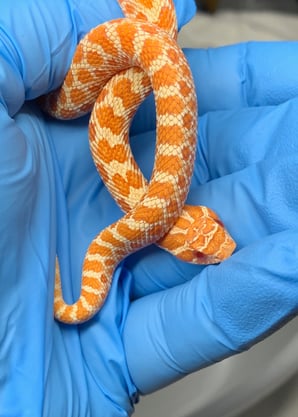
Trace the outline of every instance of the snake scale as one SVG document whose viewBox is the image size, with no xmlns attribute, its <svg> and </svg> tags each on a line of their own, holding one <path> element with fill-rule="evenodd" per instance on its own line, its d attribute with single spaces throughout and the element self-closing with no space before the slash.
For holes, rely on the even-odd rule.
<svg viewBox="0 0 298 417">
<path fill-rule="evenodd" d="M 62 119 L 72 119 L 90 112 L 89 133 L 90 148 L 94 162 L 106 186 L 124 212 L 124 216 L 98 234 L 88 248 L 83 262 L 81 292 L 79 299 L 72 305 L 66 304 L 63 299 L 58 260 L 56 266 L 54 313 L 57 320 L 70 324 L 82 323 L 94 316 L 102 306 L 108 294 L 115 268 L 128 255 L 154 242 L 184 261 L 200 264 L 218 263 L 230 256 L 236 245 L 215 213 L 207 207 L 185 205 L 193 170 L 197 138 L 197 100 L 191 72 L 183 53 L 177 44 L 177 24 L 173 0 L 118 0 L 125 17 L 107 22 L 92 29 L 78 44 L 69 70 L 61 87 L 43 97 L 43 108 L 52 116 Z M 147 182 L 135 161 L 129 143 L 129 128 L 133 117 L 140 104 L 153 89 L 156 108 L 156 140 L 155 159 L 151 179 Z"/>
</svg>

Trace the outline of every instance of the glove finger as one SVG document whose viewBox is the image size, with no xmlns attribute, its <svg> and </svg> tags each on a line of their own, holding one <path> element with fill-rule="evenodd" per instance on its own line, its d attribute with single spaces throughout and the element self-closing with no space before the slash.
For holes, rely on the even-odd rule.
<svg viewBox="0 0 298 417">
<path fill-rule="evenodd" d="M 208 115 L 201 125 L 201 137 L 191 192 L 188 199 L 189 203 L 206 205 L 216 210 L 236 240 L 239 248 L 269 234 L 291 228 L 297 221 L 297 189 L 295 180 L 297 168 L 298 146 L 295 138 L 298 127 L 297 115 L 298 105 L 298 99 L 293 99 L 279 106 L 271 107 L 244 109 L 237 112 L 225 112 Z"/>
<path fill-rule="evenodd" d="M 297 222 L 298 202 L 296 198 L 298 192 L 296 179 L 298 148 L 295 138 L 298 127 L 297 115 L 298 107 L 298 100 L 294 99 L 279 106 L 242 109 L 238 111 L 213 112 L 201 118 L 199 143 L 196 164 L 190 192 L 187 203 L 195 205 L 205 205 L 217 212 L 230 233 L 236 241 L 238 249 L 266 236 L 293 227 Z M 134 276 L 132 296 L 137 297 L 185 282 L 198 272 L 201 268 L 183 263 L 156 248 L 150 247 L 134 255 L 127 260 L 127 266 Z M 138 162 L 148 178 L 150 173 L 154 151 L 154 131 L 143 135 L 139 135 L 133 140 L 134 152 Z M 157 262 L 159 267 L 155 268 Z"/>
<path fill-rule="evenodd" d="M 193 184 L 200 184 L 241 171 L 264 160 L 271 160 L 273 165 L 276 160 L 288 157 L 290 148 L 292 154 L 297 152 L 297 142 L 294 135 L 297 130 L 297 123 L 298 97 L 276 106 L 255 107 L 233 110 L 211 112 L 204 116 L 200 120 L 197 155 L 193 180 Z"/>
<path fill-rule="evenodd" d="M 58 87 L 64 77 L 79 39 L 92 27 L 109 19 L 121 16 L 121 11 L 116 0 L 102 2 L 102 4 L 95 2 L 66 1 L 57 3 L 43 1 L 27 0 L 19 3 L 17 8 L 11 2 L 0 2 L 0 15 L 1 39 L 0 47 L 3 52 L 4 59 L 10 66 L 15 82 L 8 85 L 4 82 L 0 87 L 4 97 L 4 101 L 12 101 L 13 97 L 20 95 L 20 82 L 25 95 L 25 99 L 33 99 L 46 92 Z M 18 108 L 10 110 L 10 114 L 17 111 L 23 103 L 23 99 L 19 99 Z M 24 36 L 24 28 L 26 28 L 26 36 Z"/>
<path fill-rule="evenodd" d="M 124 339 L 129 369 L 135 383 L 142 393 L 147 393 L 162 387 L 190 373 L 248 348 L 274 331 L 298 313 L 297 258 L 298 253 L 297 240 L 297 230 L 291 230 L 270 236 L 263 240 L 249 246 L 218 266 L 210 266 L 188 283 L 144 297 L 134 302 L 129 310 L 124 334 Z"/>
<path fill-rule="evenodd" d="M 298 42 L 252 42 L 217 48 L 201 49 L 183 49 L 192 70 L 197 92 L 199 114 L 202 115 L 211 111 L 246 108 L 256 106 L 276 105 L 298 96 Z M 155 128 L 155 113 L 153 97 L 149 97 L 136 115 L 132 132 L 136 134 Z"/>
<path fill-rule="evenodd" d="M 215 110 L 240 108 L 244 107 L 276 105 L 284 102 L 298 95 L 298 42 L 250 42 L 206 50 L 190 49 L 185 52 L 193 72 L 197 90 L 200 114 Z"/>
</svg>

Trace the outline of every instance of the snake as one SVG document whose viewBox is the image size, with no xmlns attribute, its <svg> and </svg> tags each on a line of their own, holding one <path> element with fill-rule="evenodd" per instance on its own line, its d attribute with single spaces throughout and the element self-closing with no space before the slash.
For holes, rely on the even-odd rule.
<svg viewBox="0 0 298 417">
<path fill-rule="evenodd" d="M 95 165 L 105 185 L 123 212 L 122 217 L 98 233 L 91 242 L 86 252 L 82 267 L 81 295 L 72 305 L 64 302 L 59 265 L 57 256 L 54 296 L 54 315 L 57 320 L 69 324 L 81 324 L 92 318 L 102 307 L 108 295 L 114 273 L 119 263 L 129 255 L 151 244 L 156 244 L 183 261 L 207 265 L 221 262 L 230 256 L 235 248 L 235 243 L 216 213 L 206 206 L 193 206 L 185 204 L 189 191 L 196 156 L 198 124 L 197 96 L 192 74 L 184 54 L 177 42 L 177 18 L 172 0 L 118 0 L 124 17 L 108 21 L 91 29 L 77 45 L 70 67 L 61 86 L 43 97 L 42 106 L 47 113 L 58 119 L 74 119 L 90 113 L 88 133 L 90 149 Z M 156 112 L 156 139 L 153 168 L 149 181 L 145 178 L 135 160 L 130 145 L 130 127 L 134 116 L 140 105 L 153 90 Z"/>
</svg>

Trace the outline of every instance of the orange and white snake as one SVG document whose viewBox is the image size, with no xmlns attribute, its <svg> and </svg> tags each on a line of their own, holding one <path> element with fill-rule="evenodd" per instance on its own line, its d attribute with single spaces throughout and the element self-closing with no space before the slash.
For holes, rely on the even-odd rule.
<svg viewBox="0 0 298 417">
<path fill-rule="evenodd" d="M 230 256 L 236 245 L 214 212 L 206 207 L 184 205 L 188 193 L 195 158 L 197 135 L 197 101 L 191 72 L 183 53 L 176 43 L 177 27 L 175 11 L 171 0 L 118 0 L 126 17 L 104 23 L 91 30 L 78 45 L 70 69 L 60 89 L 45 96 L 43 105 L 47 112 L 57 118 L 68 119 L 81 116 L 92 110 L 89 128 L 90 147 L 95 164 L 105 184 L 126 215 L 99 233 L 91 243 L 86 253 L 82 270 L 82 284 L 80 297 L 74 304 L 68 305 L 63 301 L 59 269 L 57 261 L 54 303 L 54 314 L 57 319 L 68 324 L 82 323 L 98 312 L 107 296 L 115 268 L 126 256 L 148 245 L 156 243 L 182 260 L 200 264 L 218 263 Z M 129 143 L 129 129 L 132 118 L 140 104 L 152 89 L 154 93 L 157 118 L 155 159 L 152 175 L 148 184 L 133 158 Z"/>
</svg>

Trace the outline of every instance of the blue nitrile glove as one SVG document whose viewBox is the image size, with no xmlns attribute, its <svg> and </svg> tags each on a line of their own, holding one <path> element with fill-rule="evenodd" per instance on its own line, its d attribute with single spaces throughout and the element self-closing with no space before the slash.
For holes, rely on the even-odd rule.
<svg viewBox="0 0 298 417">
<path fill-rule="evenodd" d="M 298 44 L 255 44 L 238 46 L 211 51 L 186 51 L 197 83 L 201 115 L 198 161 L 189 198 L 191 202 L 208 205 L 217 211 L 238 243 L 239 252 L 221 265 L 201 268 L 184 264 L 155 248 L 148 248 L 131 257 L 117 269 L 110 294 L 101 312 L 89 322 L 80 326 L 65 326 L 53 320 L 53 288 L 55 253 L 60 256 L 65 297 L 67 301 L 76 300 L 80 289 L 80 268 L 87 246 L 96 233 L 122 214 L 102 184 L 90 157 L 87 135 L 88 117 L 75 121 L 61 122 L 44 117 L 34 103 L 22 106 L 25 99 L 30 100 L 58 85 L 66 72 L 77 41 L 92 26 L 120 14 L 114 1 L 59 1 L 23 0 L 18 3 L 0 2 L 0 127 L 0 255 L 0 416 L 13 417 L 63 416 L 68 417 L 126 416 L 131 413 L 138 389 L 147 392 L 231 354 L 245 349 L 297 313 L 296 219 L 297 205 L 294 176 L 297 124 L 296 120 L 298 87 Z M 149 132 L 154 117 L 150 99 L 135 121 L 133 143 L 138 159 L 147 174 L 151 165 L 154 132 Z M 179 5 L 180 22 L 185 22 L 191 14 L 191 2 L 180 0 Z"/>
</svg>

